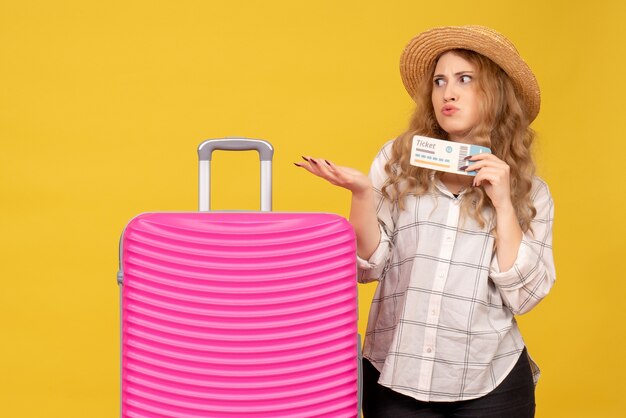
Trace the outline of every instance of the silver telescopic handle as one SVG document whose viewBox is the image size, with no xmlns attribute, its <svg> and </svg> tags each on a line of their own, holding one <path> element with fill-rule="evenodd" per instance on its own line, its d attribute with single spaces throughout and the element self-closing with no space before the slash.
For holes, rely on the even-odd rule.
<svg viewBox="0 0 626 418">
<path fill-rule="evenodd" d="M 270 143 L 264 140 L 244 138 L 221 138 L 208 140 L 201 143 L 198 148 L 199 166 L 199 211 L 204 212 L 209 211 L 211 206 L 210 197 L 210 179 L 212 154 L 214 150 L 230 150 L 234 151 L 255 150 L 259 152 L 260 166 L 260 205 L 261 211 L 272 211 L 272 161 L 274 149 Z"/>
</svg>

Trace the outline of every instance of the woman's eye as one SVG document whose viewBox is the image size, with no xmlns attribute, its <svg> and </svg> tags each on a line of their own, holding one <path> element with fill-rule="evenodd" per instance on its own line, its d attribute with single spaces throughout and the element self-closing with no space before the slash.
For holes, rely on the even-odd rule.
<svg viewBox="0 0 626 418">
<path fill-rule="evenodd" d="M 460 81 L 463 83 L 467 83 L 471 81 L 472 80 L 471 76 L 467 75 L 463 75 L 460 77 Z"/>
<path fill-rule="evenodd" d="M 440 78 L 436 78 L 438 79 L 434 79 L 434 84 L 435 86 L 439 86 L 439 87 L 443 85 L 444 84 L 444 80 Z"/>
</svg>

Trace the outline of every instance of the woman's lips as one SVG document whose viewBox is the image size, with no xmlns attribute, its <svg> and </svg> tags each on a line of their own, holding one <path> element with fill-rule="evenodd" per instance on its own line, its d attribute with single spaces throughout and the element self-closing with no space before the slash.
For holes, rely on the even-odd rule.
<svg viewBox="0 0 626 418">
<path fill-rule="evenodd" d="M 456 113 L 456 112 L 460 110 L 454 106 L 450 105 L 446 105 L 442 107 L 441 112 L 446 116 L 450 116 Z"/>
</svg>

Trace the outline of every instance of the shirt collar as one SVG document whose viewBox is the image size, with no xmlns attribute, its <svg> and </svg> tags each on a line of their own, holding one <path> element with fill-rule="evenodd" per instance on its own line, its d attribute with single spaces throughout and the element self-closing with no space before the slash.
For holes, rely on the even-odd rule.
<svg viewBox="0 0 626 418">
<path fill-rule="evenodd" d="M 441 181 L 435 174 L 435 171 L 432 171 L 429 175 L 431 183 L 432 184 L 443 194 L 451 198 L 456 199 L 460 199 L 464 194 L 468 192 L 469 188 L 465 188 L 461 190 L 457 197 L 454 196 Z"/>
</svg>

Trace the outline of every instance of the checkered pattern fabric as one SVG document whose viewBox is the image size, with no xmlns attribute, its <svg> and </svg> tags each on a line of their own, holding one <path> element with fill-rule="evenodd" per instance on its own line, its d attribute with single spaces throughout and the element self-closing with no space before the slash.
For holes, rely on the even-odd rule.
<svg viewBox="0 0 626 418">
<path fill-rule="evenodd" d="M 384 167 L 390 156 L 392 141 L 382 148 L 372 165 L 370 175 L 377 193 L 377 210 L 381 232 L 381 242 L 369 260 L 359 259 L 359 282 L 379 281 L 370 311 L 363 354 L 382 372 L 379 383 L 399 392 L 423 401 L 455 401 L 477 398 L 490 392 L 508 375 L 525 346 L 514 316 L 530 311 L 548 292 L 556 280 L 552 250 L 553 201 L 546 184 L 538 178 L 533 180 L 532 197 L 537 213 L 531 225 L 532 231 L 525 233 L 514 266 L 507 271 L 500 271 L 494 247 L 495 237 L 491 232 L 495 219 L 489 209 L 484 214 L 487 224 L 482 228 L 470 216 L 461 216 L 462 193 L 456 198 L 433 176 L 433 186 L 429 193 L 420 196 L 408 195 L 402 212 L 379 192 L 386 179 Z M 532 363 L 536 378 L 539 369 Z"/>
</svg>

